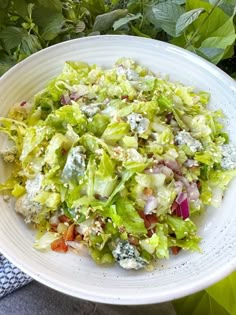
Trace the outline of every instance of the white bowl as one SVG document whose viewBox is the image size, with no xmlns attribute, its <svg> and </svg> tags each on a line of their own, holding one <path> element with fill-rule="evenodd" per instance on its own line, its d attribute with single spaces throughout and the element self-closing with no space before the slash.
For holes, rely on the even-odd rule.
<svg viewBox="0 0 236 315">
<path fill-rule="evenodd" d="M 20 216 L 15 213 L 13 203 L 6 203 L 0 197 L 0 251 L 17 266 L 35 279 L 50 287 L 70 295 L 87 300 L 115 304 L 144 304 L 161 302 L 178 298 L 206 288 L 231 273 L 236 268 L 236 216 L 235 205 L 236 183 L 234 180 L 226 193 L 222 206 L 218 209 L 208 208 L 206 212 L 198 222 L 200 235 L 203 239 L 201 246 L 203 253 L 191 253 L 182 251 L 178 256 L 172 257 L 169 261 L 160 260 L 154 272 L 140 271 L 126 271 L 116 266 L 109 268 L 98 266 L 87 256 L 81 256 L 71 253 L 65 254 L 59 254 L 55 252 L 42 253 L 33 249 L 34 231 L 27 227 Z M 226 124 L 232 140 L 236 144 L 236 109 L 235 105 L 236 93 L 236 87 L 234 81 L 223 72 L 213 65 L 199 57 L 183 49 L 158 41 L 141 38 L 125 36 L 99 36 L 85 38 L 62 43 L 39 52 L 28 58 L 11 69 L 0 79 L 0 116 L 6 115 L 10 107 L 17 102 L 31 99 L 35 93 L 42 89 L 48 81 L 62 70 L 63 64 L 66 60 L 79 60 L 91 63 L 95 63 L 105 67 L 110 67 L 120 57 L 130 57 L 157 73 L 169 74 L 172 81 L 180 81 L 186 84 L 211 93 L 211 108 L 222 108 L 228 117 Z M 4 166 L 0 161 L 0 182 L 7 175 Z"/>
</svg>

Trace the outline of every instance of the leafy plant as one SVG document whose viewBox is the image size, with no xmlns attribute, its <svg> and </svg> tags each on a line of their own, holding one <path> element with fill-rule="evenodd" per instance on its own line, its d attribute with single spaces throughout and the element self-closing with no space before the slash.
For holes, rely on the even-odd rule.
<svg viewBox="0 0 236 315">
<path fill-rule="evenodd" d="M 177 315 L 184 315 L 188 314 L 195 315 L 230 315 L 236 314 L 236 302 L 235 304 L 236 296 L 235 290 L 236 276 L 236 271 L 229 276 L 223 280 L 216 284 L 203 291 L 197 293 L 175 301 L 173 301 L 174 306 L 176 310 Z"/>
<path fill-rule="evenodd" d="M 127 0 L 80 0 L 11 0 L 0 0 L 0 75 L 20 60 L 41 49 L 65 40 L 87 36 L 103 34 L 126 34 L 140 36 L 167 41 L 192 51 L 216 64 L 233 56 L 236 35 L 235 28 L 236 0 Z M 235 59 L 232 59 L 232 67 L 228 68 L 230 73 L 235 72 Z"/>
</svg>

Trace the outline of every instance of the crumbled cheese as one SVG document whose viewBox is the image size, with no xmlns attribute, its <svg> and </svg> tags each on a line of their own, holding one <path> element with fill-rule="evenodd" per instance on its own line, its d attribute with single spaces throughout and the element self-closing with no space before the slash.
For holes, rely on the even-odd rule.
<svg viewBox="0 0 236 315">
<path fill-rule="evenodd" d="M 137 270 L 142 268 L 146 265 L 146 261 L 141 257 L 137 249 L 127 241 L 120 241 L 112 252 L 113 255 L 116 260 L 120 265 L 122 268 L 127 269 L 135 269 Z"/>
<path fill-rule="evenodd" d="M 127 118 L 128 122 L 130 125 L 132 131 L 136 131 L 139 134 L 141 134 L 145 132 L 148 128 L 150 123 L 148 119 L 144 117 L 140 114 L 136 113 L 131 113 Z"/>
<path fill-rule="evenodd" d="M 236 147 L 232 144 L 224 144 L 226 145 L 222 145 L 222 156 L 221 167 L 226 170 L 236 169 Z"/>
<path fill-rule="evenodd" d="M 72 148 L 69 154 L 64 168 L 62 173 L 62 177 L 67 180 L 73 178 L 71 177 L 76 177 L 84 174 L 86 168 L 86 164 L 85 162 L 86 156 L 84 153 L 84 148 L 81 146 L 77 146 L 73 148 Z"/>
<path fill-rule="evenodd" d="M 25 187 L 27 193 L 19 198 L 18 198 L 16 202 L 15 207 L 16 212 L 22 214 L 25 218 L 25 223 L 29 223 L 34 220 L 34 217 L 40 212 L 42 208 L 41 204 L 33 200 L 40 190 L 42 185 L 43 176 L 42 174 L 38 174 L 35 178 L 27 180 L 26 183 Z"/>
<path fill-rule="evenodd" d="M 10 196 L 8 195 L 4 195 L 3 198 L 4 201 L 7 202 L 10 200 Z"/>
<path fill-rule="evenodd" d="M 44 176 L 42 174 L 38 174 L 35 178 L 27 180 L 26 182 L 25 189 L 26 187 L 27 194 L 29 198 L 30 199 L 34 198 L 36 195 L 40 190 L 42 185 L 42 181 Z"/>
<path fill-rule="evenodd" d="M 138 73 L 133 70 L 129 69 L 127 69 L 126 74 L 127 79 L 130 81 L 136 81 L 140 78 L 138 74 Z"/>
<path fill-rule="evenodd" d="M 80 107 L 81 111 L 88 117 L 90 118 L 92 117 L 100 111 L 99 104 L 98 105 L 94 104 L 90 104 L 92 105 L 85 105 Z"/>
<path fill-rule="evenodd" d="M 26 194 L 17 199 L 15 206 L 15 208 L 16 212 L 22 214 L 25 218 L 25 222 L 28 223 L 32 222 L 37 214 L 41 211 L 41 206 L 38 202 L 32 201 L 32 199 Z"/>
<path fill-rule="evenodd" d="M 13 163 L 15 161 L 16 157 L 17 151 L 16 147 L 12 147 L 8 148 L 3 149 L 5 150 L 0 151 L 0 155 L 1 155 L 4 161 L 5 162 L 9 163 Z"/>
<path fill-rule="evenodd" d="M 178 145 L 187 145 L 193 153 L 198 152 L 196 151 L 200 151 L 203 149 L 202 145 L 200 141 L 192 137 L 190 133 L 186 131 L 182 130 L 184 131 L 180 131 L 175 137 L 175 141 L 176 141 Z"/>
</svg>

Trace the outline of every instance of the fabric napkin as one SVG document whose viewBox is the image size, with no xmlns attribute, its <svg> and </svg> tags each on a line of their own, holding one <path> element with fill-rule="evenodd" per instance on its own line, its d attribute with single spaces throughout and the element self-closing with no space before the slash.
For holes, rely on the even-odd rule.
<svg viewBox="0 0 236 315">
<path fill-rule="evenodd" d="M 10 262 L 1 254 L 0 255 L 0 298 L 27 284 L 33 280 L 27 275 L 20 270 Z"/>
</svg>

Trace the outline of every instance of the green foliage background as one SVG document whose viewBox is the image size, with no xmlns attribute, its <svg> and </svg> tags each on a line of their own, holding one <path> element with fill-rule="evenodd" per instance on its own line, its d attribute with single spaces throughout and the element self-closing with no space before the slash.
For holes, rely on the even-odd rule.
<svg viewBox="0 0 236 315">
<path fill-rule="evenodd" d="M 236 35 L 235 28 L 236 0 L 107 0 L 49 0 L 0 0 L 0 76 L 16 63 L 35 52 L 50 45 L 71 39 L 102 34 L 126 34 L 162 40 L 185 48 L 222 67 L 232 76 L 236 76 L 236 64 L 234 52 Z"/>
<path fill-rule="evenodd" d="M 235 28 L 236 0 L 112 0 L 108 1 L 102 0 L 4 0 L 0 0 L 0 76 L 15 64 L 35 52 L 51 45 L 71 39 L 102 34 L 125 34 L 156 39 L 172 43 L 187 49 L 218 65 L 236 79 L 236 67 L 235 46 L 236 32 Z M 236 272 L 232 275 L 206 290 L 173 302 L 178 315 L 191 315 L 236 314 Z"/>
</svg>

